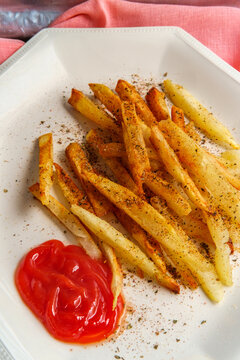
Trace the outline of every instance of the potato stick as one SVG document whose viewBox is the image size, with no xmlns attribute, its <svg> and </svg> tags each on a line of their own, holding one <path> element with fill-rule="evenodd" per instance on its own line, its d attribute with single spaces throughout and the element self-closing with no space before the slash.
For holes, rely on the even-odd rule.
<svg viewBox="0 0 240 360">
<path fill-rule="evenodd" d="M 111 211 L 111 207 L 109 203 L 102 194 L 97 191 L 89 182 L 83 179 L 79 170 L 81 168 L 81 164 L 88 167 L 92 169 L 90 164 L 88 162 L 84 153 L 79 144 L 75 143 L 71 143 L 66 150 L 66 154 L 71 166 L 73 169 L 76 175 L 79 179 L 83 188 L 84 189 L 97 216 L 102 217 L 106 215 L 107 213 Z"/>
<path fill-rule="evenodd" d="M 115 123 L 113 118 L 102 109 L 95 104 L 80 91 L 76 90 L 77 89 L 72 89 L 71 97 L 69 98 L 68 103 L 70 104 L 78 111 L 84 116 L 95 123 L 101 128 L 111 130 L 115 132 L 117 135 L 121 131 L 119 126 Z"/>
<path fill-rule="evenodd" d="M 49 194 L 49 201 L 47 205 L 45 205 L 57 218 L 76 238 L 78 242 L 84 249 L 88 255 L 94 259 L 98 260 L 102 259 L 102 254 L 100 250 L 90 235 L 81 223 L 78 218 L 74 215 L 59 202 L 53 197 Z M 39 184 L 36 183 L 29 188 L 30 191 L 41 203 L 42 201 L 41 195 L 39 189 Z"/>
<path fill-rule="evenodd" d="M 213 197 L 213 201 L 215 206 L 223 210 L 226 215 L 230 217 L 234 221 L 240 223 L 240 197 L 239 193 L 226 179 L 223 175 L 222 172 L 216 164 L 216 160 L 207 153 L 176 125 L 172 121 L 164 120 L 158 124 L 170 146 L 176 151 L 181 162 L 198 178 L 201 183 L 203 188 L 207 189 Z"/>
<path fill-rule="evenodd" d="M 159 157 L 160 157 L 165 166 L 168 173 L 172 175 L 182 186 L 184 190 L 194 204 L 200 208 L 204 210 L 211 211 L 210 205 L 207 202 L 201 195 L 201 194 L 192 180 L 188 174 L 186 170 L 184 170 L 176 155 L 164 137 L 161 131 L 157 126 L 153 126 L 152 131 L 151 140 Z"/>
<path fill-rule="evenodd" d="M 177 293 L 179 293 L 179 285 L 173 280 L 171 285 L 168 277 L 157 269 L 153 262 L 140 250 L 138 246 L 125 237 L 118 231 L 106 222 L 93 214 L 80 207 L 76 205 L 72 205 L 72 210 L 86 226 L 102 240 L 107 243 L 111 246 L 125 259 L 133 265 L 138 267 L 146 274 L 152 278 L 157 280 L 160 284 L 168 288 Z"/>
<path fill-rule="evenodd" d="M 49 199 L 50 188 L 52 187 L 53 181 L 53 144 L 52 135 L 50 132 L 39 137 L 39 182 L 40 192 L 43 204 L 47 206 Z"/>
<path fill-rule="evenodd" d="M 151 126 L 156 123 L 156 119 L 140 95 L 137 91 L 135 87 L 124 80 L 119 80 L 115 89 L 118 94 L 123 101 L 130 101 L 134 103 L 136 107 L 136 112 L 139 117 L 147 124 L 145 125 Z"/>
<path fill-rule="evenodd" d="M 221 158 L 227 160 L 228 167 L 234 166 L 235 167 L 239 167 L 240 169 L 240 151 L 238 150 L 227 150 L 221 154 Z"/>
<path fill-rule="evenodd" d="M 85 209 L 89 211 L 93 211 L 85 193 L 77 187 L 73 181 L 68 174 L 64 171 L 62 167 L 56 163 L 54 163 L 57 181 L 62 190 L 64 195 L 70 204 L 74 204 L 74 203 L 85 208 Z"/>
<path fill-rule="evenodd" d="M 123 285 L 123 274 L 114 249 L 108 244 L 99 240 L 98 242 L 100 247 L 102 250 L 108 262 L 112 272 L 111 290 L 113 295 L 114 296 L 112 309 L 114 310 L 117 304 L 117 301 L 118 297 L 121 293 Z"/>
<path fill-rule="evenodd" d="M 122 125 L 123 133 L 123 137 L 130 169 L 134 180 L 139 190 L 139 194 L 143 194 L 142 184 L 147 174 L 150 170 L 150 165 L 142 133 L 138 120 L 136 116 L 135 108 L 134 104 L 127 102 L 123 102 L 121 107 L 122 111 L 123 121 Z"/>
<path fill-rule="evenodd" d="M 181 257 L 177 256 L 177 254 L 172 251 L 168 248 L 169 249 L 164 249 L 163 252 L 166 259 L 166 254 L 167 256 L 167 260 L 171 259 L 170 260 L 171 265 L 174 266 L 177 272 L 178 273 L 179 273 L 182 283 L 186 286 L 193 290 L 197 289 L 198 288 L 198 284 L 196 280 L 194 278 L 190 271 L 183 261 L 181 261 Z"/>
<path fill-rule="evenodd" d="M 166 273 L 166 265 L 162 257 L 162 251 L 159 243 L 156 243 L 154 239 L 149 235 L 133 220 L 124 212 L 116 207 L 114 212 L 118 219 L 122 225 L 128 232 L 132 237 L 133 239 L 137 241 L 140 246 L 149 257 L 154 263 L 157 267 L 159 269 L 164 273 Z"/>
<path fill-rule="evenodd" d="M 196 99 L 185 89 L 182 86 L 175 84 L 170 80 L 164 80 L 164 90 L 174 105 L 182 109 L 187 117 L 195 123 L 197 127 L 204 131 L 212 138 L 217 141 L 222 142 L 236 149 L 240 148 L 229 131 L 220 121 L 216 119 L 210 111 L 209 111 Z"/>
<path fill-rule="evenodd" d="M 146 96 L 146 100 L 149 107 L 151 111 L 155 117 L 158 121 L 169 119 L 170 119 L 170 116 L 168 108 L 166 104 L 165 99 L 166 95 L 165 94 L 154 87 L 152 87 L 148 92 Z"/>
<path fill-rule="evenodd" d="M 184 130 L 195 142 L 199 144 L 201 141 L 201 137 L 197 132 L 193 121 L 189 121 L 189 123 L 185 125 L 185 129 Z"/>
<path fill-rule="evenodd" d="M 174 229 L 162 215 L 160 214 L 151 206 L 133 193 L 127 189 L 109 180 L 90 171 L 86 168 L 82 168 L 84 176 L 104 195 L 119 208 L 124 211 L 157 241 L 165 247 L 168 248 L 177 254 L 177 256 L 181 256 L 183 261 L 198 281 L 210 299 L 217 302 L 221 300 L 223 296 L 223 290 L 221 285 L 216 278 L 216 273 L 213 265 L 206 260 L 199 252 L 195 246 L 186 239 L 178 235 Z"/>
<path fill-rule="evenodd" d="M 150 173 L 146 179 L 145 178 L 145 183 L 154 194 L 159 196 L 165 199 L 169 207 L 173 210 L 180 216 L 188 215 L 191 211 L 191 207 L 187 200 L 170 184 L 169 183 L 153 173 Z"/>
<path fill-rule="evenodd" d="M 114 117 L 118 120 L 119 124 L 122 122 L 121 105 L 121 100 L 118 95 L 117 95 L 110 89 L 105 85 L 102 84 L 90 83 L 89 86 L 93 92 L 96 98 L 100 100 L 103 105 L 112 113 Z"/>
<path fill-rule="evenodd" d="M 229 233 L 219 213 L 215 212 L 214 214 L 210 214 L 203 211 L 203 214 L 210 232 L 213 240 L 216 246 L 215 254 L 214 259 L 215 265 L 219 278 L 224 285 L 228 286 L 232 286 L 233 282 L 232 281 L 232 272 L 230 262 L 230 256 L 229 256 L 231 252 L 230 248 L 228 244 L 229 240 Z"/>
</svg>

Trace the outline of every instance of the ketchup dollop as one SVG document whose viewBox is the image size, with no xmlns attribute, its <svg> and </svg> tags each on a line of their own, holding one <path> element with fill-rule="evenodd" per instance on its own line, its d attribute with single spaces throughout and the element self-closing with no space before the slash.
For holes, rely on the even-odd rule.
<svg viewBox="0 0 240 360">
<path fill-rule="evenodd" d="M 74 245 L 64 246 L 63 243 L 57 240 L 50 240 L 33 249 L 23 258 L 18 267 L 16 272 L 15 279 L 17 288 L 23 300 L 26 304 L 54 337 L 62 341 L 79 343 L 83 344 L 97 342 L 107 338 L 118 328 L 121 316 L 123 312 L 124 304 L 121 294 L 118 298 L 116 309 L 112 310 L 113 300 L 113 296 L 111 290 L 112 273 L 108 265 L 102 261 L 96 261 L 89 257 L 82 248 Z"/>
</svg>

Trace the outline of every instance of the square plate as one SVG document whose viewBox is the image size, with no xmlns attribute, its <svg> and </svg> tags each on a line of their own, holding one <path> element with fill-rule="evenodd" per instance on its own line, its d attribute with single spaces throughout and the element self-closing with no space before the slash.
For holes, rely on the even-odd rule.
<svg viewBox="0 0 240 360">
<path fill-rule="evenodd" d="M 72 141 L 80 141 L 91 125 L 69 107 L 66 101 L 73 86 L 89 93 L 87 83 L 92 82 L 102 82 L 113 87 L 118 78 L 158 83 L 162 81 L 164 73 L 168 72 L 168 77 L 189 89 L 202 103 L 211 108 L 218 118 L 230 128 L 240 142 L 239 109 L 240 87 L 240 74 L 181 29 L 173 27 L 149 28 L 85 29 L 55 29 L 43 30 L 0 67 L 0 142 L 1 146 L 0 163 L 0 201 L 1 205 L 0 222 L 1 233 L 0 244 L 0 336 L 14 358 L 20 360 L 62 359 L 66 360 L 85 359 L 114 359 L 203 360 L 240 359 L 239 333 L 240 329 L 240 271 L 237 266 L 239 259 L 234 254 L 234 287 L 226 289 L 225 299 L 219 304 L 212 304 L 200 290 L 192 292 L 183 288 L 180 295 L 174 295 L 152 283 L 141 280 L 131 273 L 126 276 L 124 291 L 126 299 L 131 308 L 126 317 L 127 329 L 115 339 L 105 343 L 86 347 L 62 343 L 53 339 L 22 302 L 14 286 L 14 272 L 19 260 L 30 248 L 51 238 L 56 238 L 70 244 L 72 238 L 29 194 L 27 188 L 37 180 L 38 169 L 37 158 L 37 139 L 40 134 L 52 131 L 54 138 L 54 159 L 63 163 L 65 146 Z"/>
</svg>

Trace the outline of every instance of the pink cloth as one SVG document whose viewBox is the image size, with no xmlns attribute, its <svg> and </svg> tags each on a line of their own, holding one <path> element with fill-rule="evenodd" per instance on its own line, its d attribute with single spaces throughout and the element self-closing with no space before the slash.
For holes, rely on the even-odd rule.
<svg viewBox="0 0 240 360">
<path fill-rule="evenodd" d="M 191 34 L 218 55 L 235 68 L 240 70 L 240 8 L 223 6 L 209 6 L 205 7 L 195 6 L 153 4 L 136 2 L 132 2 L 124 0 L 89 0 L 68 10 L 53 22 L 51 26 L 64 28 L 68 27 L 71 28 L 75 27 L 79 28 L 94 27 L 122 27 L 145 26 L 179 26 Z M 7 40 L 4 45 L 0 41 L 0 62 L 5 60 L 9 45 Z M 16 42 L 16 50 L 20 46 L 19 42 Z M 13 54 L 13 48 L 12 46 L 9 55 Z"/>
</svg>

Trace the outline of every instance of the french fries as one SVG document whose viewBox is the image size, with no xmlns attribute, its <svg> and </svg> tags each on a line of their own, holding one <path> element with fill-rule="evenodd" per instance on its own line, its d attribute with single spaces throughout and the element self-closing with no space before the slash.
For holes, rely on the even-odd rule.
<svg viewBox="0 0 240 360">
<path fill-rule="evenodd" d="M 193 141 L 190 137 L 171 121 L 167 120 L 164 120 L 159 123 L 160 128 L 169 144 L 177 153 L 180 160 L 200 181 L 204 189 L 211 193 L 213 201 L 216 208 L 221 210 L 235 222 L 240 223 L 240 197 L 239 193 L 226 179 L 219 168 L 216 164 L 215 159 L 206 152 Z"/>
<path fill-rule="evenodd" d="M 88 255 L 94 259 L 98 260 L 102 259 L 102 254 L 101 252 L 90 235 L 81 223 L 76 216 L 75 216 L 67 209 L 56 199 L 49 194 L 49 202 L 45 205 L 70 232 L 75 236 L 77 241 L 81 245 Z M 40 187 L 38 183 L 36 183 L 29 188 L 29 191 L 42 203 L 42 197 L 39 189 Z"/>
<path fill-rule="evenodd" d="M 94 83 L 88 84 L 95 96 L 105 107 L 107 111 L 93 102 L 80 91 L 73 89 L 69 102 L 79 112 L 97 125 L 102 130 L 90 130 L 86 138 L 87 142 L 102 158 L 112 172 L 117 183 L 96 173 L 79 144 L 75 143 L 69 144 L 66 150 L 66 156 L 81 184 L 81 191 L 59 164 L 53 162 L 51 134 L 46 134 L 39 138 L 39 184 L 33 185 L 30 190 L 77 238 L 81 244 L 92 257 L 101 258 L 103 253 L 112 270 L 112 280 L 111 287 L 114 298 L 113 309 L 115 308 L 122 286 L 123 275 L 115 253 L 136 267 L 140 271 L 175 293 L 179 293 L 181 283 L 194 290 L 200 285 L 210 299 L 218 303 L 223 297 L 223 285 L 232 286 L 232 271 L 229 258 L 235 248 L 240 248 L 240 151 L 240 147 L 226 128 L 190 94 L 182 87 L 173 83 L 169 79 L 164 81 L 164 93 L 153 87 L 147 93 L 145 102 L 134 86 L 124 80 L 119 80 L 116 87 L 117 95 L 105 85 Z M 215 156 L 202 147 L 200 130 L 196 130 L 195 125 L 213 139 L 233 148 L 219 156 Z M 53 164 L 59 186 L 71 206 L 72 213 L 49 194 L 53 179 Z M 136 245 L 108 223 L 106 219 L 113 222 L 117 219 L 137 243 Z M 171 117 L 165 99 L 165 94 L 172 100 Z M 175 279 L 171 275 L 171 267 L 175 267 Z M 184 114 L 188 117 L 189 122 L 185 123 Z M 176 280 L 176 273 L 180 275 L 179 281 Z"/>
<path fill-rule="evenodd" d="M 220 121 L 215 118 L 213 114 L 209 111 L 196 99 L 185 89 L 182 86 L 175 84 L 170 80 L 164 80 L 164 90 L 167 95 L 173 103 L 176 106 L 182 109 L 187 117 L 195 123 L 197 127 L 198 127 L 207 133 L 213 139 L 231 146 L 232 148 L 236 149 L 240 148 L 233 137 L 229 131 Z"/>
<path fill-rule="evenodd" d="M 166 95 L 165 94 L 154 87 L 152 87 L 148 92 L 146 96 L 146 100 L 150 109 L 158 121 L 169 119 L 170 119 L 170 116 L 168 108 L 166 104 L 165 99 Z"/>
<path fill-rule="evenodd" d="M 119 133 L 119 128 L 112 117 L 109 115 L 102 109 L 95 104 L 82 93 L 82 92 L 75 89 L 72 89 L 72 93 L 70 99 L 69 97 L 68 103 L 70 104 L 78 111 L 84 116 L 95 123 L 102 128 L 105 129 L 111 130 L 117 134 Z"/>
<path fill-rule="evenodd" d="M 149 159 L 147 153 L 143 136 L 136 114 L 134 104 L 129 102 L 123 101 L 121 106 L 122 111 L 123 123 L 122 121 L 123 137 L 124 141 L 130 169 L 134 180 L 138 188 L 139 194 L 143 194 L 143 190 L 142 185 L 148 173 L 151 171 Z"/>
<path fill-rule="evenodd" d="M 97 217 L 93 214 L 82 208 L 76 205 L 72 205 L 71 209 L 88 228 L 96 235 L 101 239 L 106 242 L 111 246 L 114 247 L 121 256 L 126 259 L 133 265 L 138 267 L 151 278 L 155 279 L 164 286 L 169 287 L 169 280 L 166 281 L 166 276 L 159 272 L 154 263 L 150 261 L 146 255 L 132 242 L 125 237 L 118 231 L 110 225 L 105 221 Z M 179 291 L 179 287 L 173 279 L 171 290 L 178 293 Z"/>
<path fill-rule="evenodd" d="M 50 188 L 52 187 L 53 181 L 53 146 L 52 135 L 53 134 L 49 133 L 43 135 L 39 137 L 39 185 L 40 189 L 39 190 L 41 195 L 42 201 L 44 205 L 47 205 L 49 201 Z"/>
<path fill-rule="evenodd" d="M 83 165 L 92 169 L 90 165 L 87 160 L 85 155 L 79 144 L 73 143 L 68 146 L 66 150 L 66 154 L 73 169 L 76 175 L 80 181 L 82 186 L 84 189 L 97 216 L 102 217 L 106 215 L 111 211 L 111 206 L 101 194 L 87 181 L 83 179 L 79 170 Z"/>
<path fill-rule="evenodd" d="M 186 170 L 184 170 L 176 155 L 172 149 L 168 144 L 161 131 L 157 126 L 153 126 L 152 131 L 151 140 L 154 146 L 157 153 L 161 159 L 165 166 L 167 171 L 180 183 L 192 202 L 200 208 L 207 211 L 211 211 L 210 205 L 207 202 L 202 196 L 194 183 L 188 174 Z"/>
<path fill-rule="evenodd" d="M 232 272 L 230 262 L 230 256 L 231 250 L 228 244 L 229 242 L 229 234 L 228 230 L 223 221 L 219 213 L 215 212 L 214 214 L 210 214 L 203 212 L 205 219 L 213 240 L 216 246 L 215 255 L 214 257 L 216 270 L 222 283 L 227 286 L 232 286 Z"/>
<path fill-rule="evenodd" d="M 166 219 L 157 212 L 154 208 L 127 189 L 109 180 L 90 171 L 86 168 L 82 168 L 83 176 L 89 181 L 105 196 L 114 204 L 119 208 L 123 210 L 157 241 L 165 247 L 176 253 L 188 267 L 199 282 L 206 293 L 212 300 L 217 302 L 221 300 L 223 296 L 223 290 L 221 284 L 217 281 L 217 277 L 215 269 L 198 251 L 193 244 L 188 242 L 188 237 L 179 237 L 172 226 L 168 223 Z"/>
<path fill-rule="evenodd" d="M 137 91 L 135 87 L 124 80 L 119 80 L 115 89 L 118 94 L 123 101 L 129 101 L 134 103 L 136 108 L 137 115 L 144 121 L 146 125 L 150 127 L 156 123 L 156 119 L 140 95 Z"/>
</svg>

